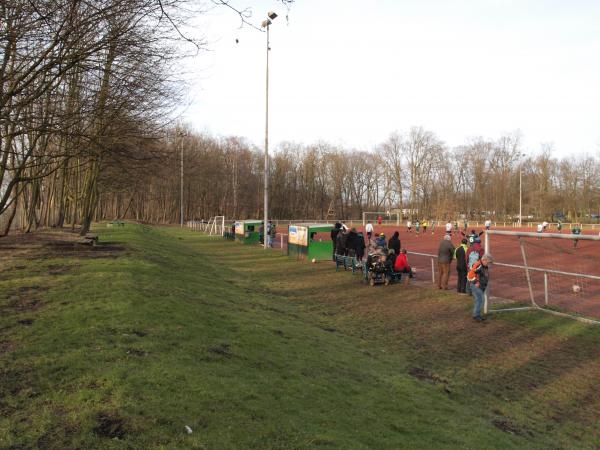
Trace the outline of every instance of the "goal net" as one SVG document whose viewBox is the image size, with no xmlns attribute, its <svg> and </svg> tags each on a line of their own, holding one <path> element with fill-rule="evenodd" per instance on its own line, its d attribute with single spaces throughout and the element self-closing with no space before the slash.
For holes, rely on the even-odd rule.
<svg viewBox="0 0 600 450">
<path fill-rule="evenodd" d="M 362 212 L 362 223 L 364 227 L 369 221 L 374 224 L 378 222 L 379 217 L 381 217 L 383 223 L 390 225 L 400 225 L 401 218 L 399 213 L 395 212 Z"/>
<path fill-rule="evenodd" d="M 535 308 L 580 317 L 584 316 L 600 321 L 600 236 L 588 234 L 573 234 L 570 229 L 563 233 L 540 233 L 491 230 L 486 232 L 485 246 L 486 252 L 493 254 L 494 262 L 490 271 L 490 284 L 486 297 L 486 310 L 493 312 Z"/>
<path fill-rule="evenodd" d="M 210 235 L 219 235 L 223 236 L 227 231 L 225 227 L 225 216 L 213 216 L 208 221 L 204 220 L 198 220 L 188 221 L 187 224 L 188 228 L 190 228 L 206 233 Z"/>
</svg>

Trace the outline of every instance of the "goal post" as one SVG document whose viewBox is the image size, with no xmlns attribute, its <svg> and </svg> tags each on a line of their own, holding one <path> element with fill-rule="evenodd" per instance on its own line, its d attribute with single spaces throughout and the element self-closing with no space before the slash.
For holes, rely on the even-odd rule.
<svg viewBox="0 0 600 450">
<path fill-rule="evenodd" d="M 485 295 L 484 311 L 490 313 L 534 309 L 600 324 L 600 236 L 588 234 L 558 233 L 543 233 L 496 230 L 486 230 L 485 235 L 485 252 L 492 255 L 494 259 L 490 273 L 490 283 Z M 504 304 L 508 302 L 521 304 L 515 307 L 493 308 L 493 303 Z"/>
<path fill-rule="evenodd" d="M 384 220 L 393 221 L 395 216 L 396 224 L 398 226 L 400 226 L 401 217 L 399 212 L 393 212 L 362 212 L 362 225 L 365 226 L 368 221 L 376 222 L 380 215 Z"/>
</svg>

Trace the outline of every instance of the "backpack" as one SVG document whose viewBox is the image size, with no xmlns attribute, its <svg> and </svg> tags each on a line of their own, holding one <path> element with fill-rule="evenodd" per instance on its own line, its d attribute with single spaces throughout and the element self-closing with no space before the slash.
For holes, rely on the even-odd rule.
<svg viewBox="0 0 600 450">
<path fill-rule="evenodd" d="M 474 264 L 480 259 L 480 256 L 478 251 L 474 250 L 469 253 L 468 260 L 468 269 L 472 269 Z"/>
</svg>

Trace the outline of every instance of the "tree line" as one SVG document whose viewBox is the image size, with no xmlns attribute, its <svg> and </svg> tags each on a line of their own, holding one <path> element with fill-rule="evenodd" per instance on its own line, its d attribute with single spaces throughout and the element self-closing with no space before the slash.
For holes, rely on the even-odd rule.
<svg viewBox="0 0 600 450">
<path fill-rule="evenodd" d="M 185 219 L 206 219 L 217 214 L 232 218 L 263 217 L 263 151 L 241 137 L 211 137 L 174 124 L 169 120 L 184 91 L 178 68 L 181 58 L 204 47 L 202 43 L 188 39 L 182 29 L 192 3 L 185 0 L 17 0 L 0 3 L 0 236 L 12 228 L 29 231 L 42 227 L 76 226 L 85 234 L 94 220 L 129 219 L 155 223 L 179 222 L 181 167 L 184 181 L 183 207 Z M 269 174 L 271 216 L 276 219 L 359 219 L 363 211 L 406 210 L 421 218 L 454 218 L 459 212 L 472 218 L 487 217 L 508 221 L 519 212 L 519 174 L 523 174 L 523 213 L 551 221 L 560 212 L 567 220 L 583 221 L 600 212 L 600 159 L 598 155 L 563 158 L 553 157 L 551 145 L 524 157 L 520 133 L 508 133 L 496 139 L 476 138 L 451 149 L 434 132 L 418 127 L 392 133 L 372 150 L 343 148 L 323 141 L 310 144 L 283 142 L 272 153 Z"/>
<path fill-rule="evenodd" d="M 276 219 L 327 219 L 332 210 L 335 219 L 360 219 L 363 211 L 391 211 L 401 209 L 412 211 L 415 218 L 456 218 L 459 212 L 471 218 L 514 219 L 519 210 L 519 171 L 522 175 L 523 214 L 546 220 L 558 219 L 559 213 L 565 214 L 563 220 L 588 221 L 592 215 L 600 214 L 600 158 L 587 156 L 560 159 L 553 157 L 551 147 L 545 146 L 534 155 L 523 156 L 520 134 L 514 132 L 494 140 L 476 139 L 455 148 L 449 148 L 432 132 L 415 126 L 403 134 L 395 132 L 372 151 L 343 148 L 323 142 L 307 145 L 287 142 L 279 145 L 271 155 L 269 176 L 270 194 L 270 216 Z M 178 223 L 180 215 L 180 166 L 183 157 L 184 202 L 184 219 L 206 219 L 217 214 L 231 218 L 261 218 L 263 205 L 263 151 L 242 138 L 234 137 L 217 138 L 175 128 L 162 143 L 163 151 L 161 155 L 130 168 L 125 178 L 119 166 L 102 177 L 98 219 L 128 218 L 155 223 Z"/>
<path fill-rule="evenodd" d="M 118 170 L 121 178 L 128 176 L 124 168 L 153 158 L 160 149 L 161 138 L 169 124 L 168 119 L 181 94 L 181 81 L 175 76 L 178 62 L 188 52 L 196 52 L 203 43 L 192 41 L 182 33 L 183 18 L 189 14 L 191 5 L 184 0 L 13 0 L 0 2 L 0 219 L 0 235 L 6 233 L 17 216 L 21 229 L 28 231 L 43 226 L 81 225 L 81 232 L 86 233 L 97 214 L 105 177 Z"/>
</svg>

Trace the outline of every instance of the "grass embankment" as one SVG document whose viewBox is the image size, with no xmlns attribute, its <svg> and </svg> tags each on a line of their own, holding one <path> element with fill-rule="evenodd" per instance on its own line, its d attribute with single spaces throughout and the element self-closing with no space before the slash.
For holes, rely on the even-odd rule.
<svg viewBox="0 0 600 450">
<path fill-rule="evenodd" d="M 545 448 L 594 447 L 600 439 L 596 423 L 600 417 L 600 331 L 592 326 L 536 314 L 510 315 L 480 326 L 469 319 L 470 300 L 453 294 L 402 286 L 370 288 L 348 273 L 336 273 L 330 264 L 302 264 L 279 254 L 203 236 L 184 230 L 128 225 L 122 230 L 99 228 L 101 241 L 115 243 L 97 253 L 60 251 L 4 258 L 0 273 L 0 447 L 17 448 L 423 448 Z"/>
</svg>

